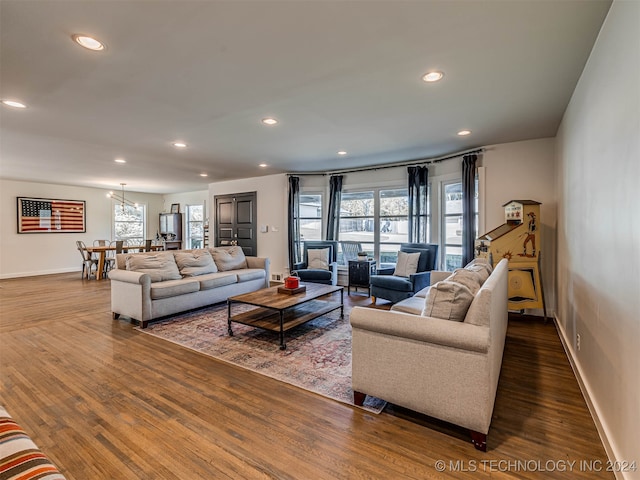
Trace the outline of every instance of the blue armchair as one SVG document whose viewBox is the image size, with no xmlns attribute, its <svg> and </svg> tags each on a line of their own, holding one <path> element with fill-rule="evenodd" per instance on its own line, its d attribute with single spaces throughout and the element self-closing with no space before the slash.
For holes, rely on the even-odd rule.
<svg viewBox="0 0 640 480">
<path fill-rule="evenodd" d="M 438 248 L 438 244 L 416 243 L 405 243 L 401 245 L 400 251 L 408 253 L 420 253 L 417 269 L 416 273 L 407 277 L 395 276 L 393 275 L 395 268 L 392 267 L 378 270 L 376 275 L 370 277 L 372 301 L 374 304 L 377 298 L 381 298 L 395 303 L 407 298 L 411 297 L 420 290 L 430 285 L 430 272 L 434 269 L 437 258 Z"/>
<path fill-rule="evenodd" d="M 319 283 L 333 285 L 337 285 L 338 274 L 337 269 L 338 268 L 337 261 L 338 241 L 304 241 L 303 262 L 294 265 L 294 269 L 291 273 L 298 276 L 302 282 Z M 309 250 L 328 249 L 327 265 L 328 269 L 318 268 L 309 268 Z"/>
</svg>

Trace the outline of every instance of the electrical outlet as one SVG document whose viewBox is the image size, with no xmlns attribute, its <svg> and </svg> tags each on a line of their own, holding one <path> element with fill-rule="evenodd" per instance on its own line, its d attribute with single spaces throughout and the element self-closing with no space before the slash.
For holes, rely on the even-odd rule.
<svg viewBox="0 0 640 480">
<path fill-rule="evenodd" d="M 580 351 L 581 345 L 581 338 L 580 334 L 577 334 L 576 337 L 576 345 L 577 351 Z"/>
</svg>

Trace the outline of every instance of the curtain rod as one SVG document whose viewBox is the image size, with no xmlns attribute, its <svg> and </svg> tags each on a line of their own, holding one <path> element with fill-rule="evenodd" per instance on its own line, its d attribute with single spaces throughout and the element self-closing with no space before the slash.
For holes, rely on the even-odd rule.
<svg viewBox="0 0 640 480">
<path fill-rule="evenodd" d="M 482 153 L 486 150 L 482 147 L 477 149 L 468 150 L 451 154 L 445 156 L 428 159 L 422 159 L 408 160 L 400 162 L 380 165 L 348 169 L 319 172 L 313 172 L 287 173 L 288 176 L 316 176 L 320 175 L 324 176 L 329 175 L 334 175 L 346 173 L 350 173 L 400 167 L 423 164 L 429 165 L 452 159 L 459 158 L 467 154 L 476 153 Z"/>
</svg>

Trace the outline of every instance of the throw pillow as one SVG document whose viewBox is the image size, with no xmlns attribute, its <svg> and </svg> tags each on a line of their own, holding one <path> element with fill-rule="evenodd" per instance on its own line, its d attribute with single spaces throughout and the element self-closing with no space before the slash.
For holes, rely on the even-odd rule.
<svg viewBox="0 0 640 480">
<path fill-rule="evenodd" d="M 175 259 L 179 270 L 183 277 L 202 275 L 212 273 L 216 273 L 218 270 L 210 253 L 206 250 L 195 250 L 191 251 L 184 251 L 174 252 Z"/>
<path fill-rule="evenodd" d="M 486 266 L 481 264 L 475 264 L 473 265 L 469 265 L 465 267 L 465 271 L 466 270 L 474 272 L 478 274 L 482 284 L 487 280 L 490 274 L 490 273 Z"/>
<path fill-rule="evenodd" d="M 217 267 L 218 271 L 226 271 L 247 268 L 246 258 L 241 247 L 237 246 L 233 246 L 231 247 L 220 247 L 212 249 L 210 251 Z"/>
<path fill-rule="evenodd" d="M 177 280 L 182 278 L 179 271 L 172 252 L 168 251 L 164 252 L 130 254 L 126 255 L 125 260 L 126 271 L 127 270 L 150 274 L 151 282 L 159 282 L 169 280 Z"/>
<path fill-rule="evenodd" d="M 393 276 L 409 277 L 411 274 L 415 274 L 417 271 L 418 264 L 420 257 L 420 253 L 408 253 L 399 251 L 396 265 Z"/>
<path fill-rule="evenodd" d="M 470 290 L 465 286 L 459 283 L 445 281 L 441 281 L 431 286 L 429 291 L 426 296 L 422 316 L 432 317 L 459 322 L 464 321 L 468 310 L 473 300 L 473 296 Z"/>
<path fill-rule="evenodd" d="M 465 286 L 470 290 L 474 296 L 480 288 L 482 283 L 480 273 L 469 269 L 457 269 L 445 280 L 452 282 L 460 283 Z"/>
<path fill-rule="evenodd" d="M 307 255 L 308 265 L 307 265 L 309 269 L 316 269 L 329 270 L 329 248 L 325 248 L 321 249 L 311 249 L 307 250 Z"/>
</svg>

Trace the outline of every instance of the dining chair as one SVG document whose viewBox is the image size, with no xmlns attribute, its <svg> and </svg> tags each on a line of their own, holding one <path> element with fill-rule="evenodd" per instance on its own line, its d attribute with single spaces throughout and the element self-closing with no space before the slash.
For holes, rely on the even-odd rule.
<svg viewBox="0 0 640 480">
<path fill-rule="evenodd" d="M 107 240 L 94 240 L 93 242 L 93 246 L 107 246 L 109 245 L 109 241 Z"/>
<path fill-rule="evenodd" d="M 87 247 L 83 241 L 76 241 L 77 248 L 81 254 L 83 263 L 82 266 L 82 274 L 81 278 L 85 278 L 89 279 L 92 273 L 91 273 L 94 268 L 97 272 L 98 259 L 92 257 L 91 253 L 87 251 Z"/>
<path fill-rule="evenodd" d="M 144 250 L 145 252 L 149 252 L 152 251 L 152 244 L 153 240 L 152 239 L 149 239 L 145 240 L 145 246 Z"/>
</svg>

